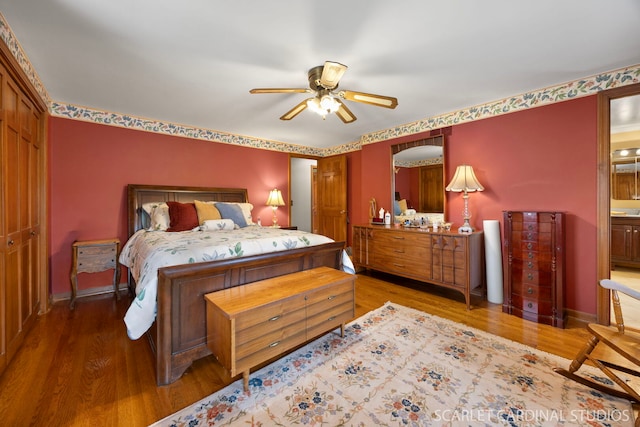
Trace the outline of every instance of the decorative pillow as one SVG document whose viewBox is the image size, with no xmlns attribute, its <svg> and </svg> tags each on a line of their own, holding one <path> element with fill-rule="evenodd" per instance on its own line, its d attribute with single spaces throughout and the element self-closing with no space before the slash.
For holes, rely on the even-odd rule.
<svg viewBox="0 0 640 427">
<path fill-rule="evenodd" d="M 234 230 L 235 226 L 234 222 L 230 219 L 218 219 L 216 220 L 205 220 L 201 227 L 200 227 L 202 231 L 213 231 L 230 230 Z"/>
<path fill-rule="evenodd" d="M 196 208 L 198 219 L 200 225 L 204 224 L 205 221 L 210 220 L 217 220 L 222 219 L 219 210 L 216 208 L 214 203 L 210 203 L 197 200 L 193 200 Z"/>
<path fill-rule="evenodd" d="M 247 222 L 240 206 L 236 203 L 225 203 L 219 202 L 214 206 L 219 210 L 220 214 L 223 219 L 230 219 L 237 225 L 241 228 L 247 227 Z"/>
<path fill-rule="evenodd" d="M 407 203 L 406 199 L 402 199 L 398 201 L 398 202 L 401 212 L 405 212 L 406 211 L 408 207 L 407 208 Z"/>
<path fill-rule="evenodd" d="M 244 218 L 248 226 L 249 225 L 254 225 L 254 223 L 252 219 L 252 213 L 253 205 L 250 203 L 228 202 L 225 202 L 226 204 L 239 206 L 242 211 L 243 215 Z M 216 202 L 216 204 L 218 203 L 222 203 L 220 202 Z"/>
<path fill-rule="evenodd" d="M 170 225 L 170 221 L 169 208 L 166 202 L 152 202 L 143 204 L 142 209 L 149 215 L 150 221 L 150 226 L 147 231 L 166 231 Z"/>
<path fill-rule="evenodd" d="M 176 232 L 190 230 L 199 226 L 197 212 L 194 203 L 166 202 L 169 208 L 170 226 L 167 230 L 169 232 Z"/>
</svg>

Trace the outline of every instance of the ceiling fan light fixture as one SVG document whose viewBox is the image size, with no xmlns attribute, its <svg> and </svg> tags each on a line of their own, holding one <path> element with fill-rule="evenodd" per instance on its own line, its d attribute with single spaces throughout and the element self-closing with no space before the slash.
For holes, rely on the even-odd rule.
<svg viewBox="0 0 640 427">
<path fill-rule="evenodd" d="M 258 88 L 249 90 L 251 94 L 268 93 L 314 93 L 315 97 L 304 100 L 280 117 L 281 120 L 290 120 L 295 117 L 305 109 L 309 109 L 325 119 L 328 114 L 334 114 L 345 123 L 352 123 L 357 119 L 342 101 L 342 99 L 392 109 L 396 107 L 398 103 L 396 98 L 387 96 L 345 90 L 337 91 L 339 81 L 348 67 L 336 62 L 326 61 L 324 65 L 313 67 L 308 72 L 309 89 L 293 88 Z"/>
<path fill-rule="evenodd" d="M 307 100 L 307 108 L 311 111 L 315 113 L 324 117 L 326 115 L 326 111 L 323 111 L 321 105 L 320 106 L 320 101 L 316 96 L 315 98 L 311 98 Z"/>
<path fill-rule="evenodd" d="M 322 110 L 326 111 L 328 113 L 333 113 L 337 111 L 340 106 L 340 105 L 336 99 L 332 96 L 327 94 L 322 96 L 319 103 Z"/>
</svg>

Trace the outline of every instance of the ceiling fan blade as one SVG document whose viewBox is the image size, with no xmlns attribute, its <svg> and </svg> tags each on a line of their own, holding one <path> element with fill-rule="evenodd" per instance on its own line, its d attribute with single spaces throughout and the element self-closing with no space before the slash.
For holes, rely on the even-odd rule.
<svg viewBox="0 0 640 427">
<path fill-rule="evenodd" d="M 282 120 L 290 120 L 292 119 L 307 108 L 307 104 L 308 98 L 297 105 L 282 116 L 279 118 Z"/>
<path fill-rule="evenodd" d="M 397 106 L 398 103 L 396 97 L 391 97 L 373 94 L 364 93 L 360 92 L 348 91 L 339 91 L 338 96 L 345 99 L 352 101 L 370 104 L 373 105 L 393 109 Z"/>
<path fill-rule="evenodd" d="M 337 110 L 335 114 L 345 123 L 350 123 L 356 120 L 357 119 L 353 113 L 348 109 L 344 103 L 337 99 L 336 100 L 340 105 L 339 109 Z"/>
<path fill-rule="evenodd" d="M 347 69 L 348 67 L 342 64 L 335 62 L 330 61 L 326 61 L 323 67 L 322 73 L 320 79 L 320 83 L 324 88 L 329 89 L 333 89 L 337 87 L 340 79 Z"/>
<path fill-rule="evenodd" d="M 249 90 L 251 94 L 255 94 L 276 93 L 302 93 L 313 92 L 309 89 L 295 88 L 257 88 Z"/>
</svg>

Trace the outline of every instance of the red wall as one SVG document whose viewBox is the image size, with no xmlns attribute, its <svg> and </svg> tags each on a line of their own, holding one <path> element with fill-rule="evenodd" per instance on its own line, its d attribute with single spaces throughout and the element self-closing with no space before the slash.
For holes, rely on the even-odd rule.
<svg viewBox="0 0 640 427">
<path fill-rule="evenodd" d="M 288 200 L 288 154 L 163 135 L 59 118 L 51 118 L 49 123 L 50 187 L 50 248 L 51 290 L 54 295 L 69 292 L 69 275 L 71 264 L 71 246 L 74 241 L 118 237 L 123 245 L 127 238 L 126 206 L 126 184 L 148 184 L 181 185 L 247 188 L 250 202 L 254 204 L 254 221 L 259 217 L 269 222 L 273 211 L 265 205 L 269 191 L 275 187 L 282 191 L 284 200 Z M 79 276 L 79 289 L 109 284 L 112 276 L 108 273 Z M 278 209 L 278 222 L 288 224 L 286 209 Z"/>
<path fill-rule="evenodd" d="M 288 154 L 154 134 L 52 117 L 50 122 L 51 276 L 53 294 L 69 292 L 70 246 L 75 239 L 93 239 L 117 236 L 124 242 L 126 238 L 126 184 L 131 183 L 247 187 L 256 217 L 269 218 L 270 208 L 264 206 L 269 189 L 276 187 L 287 192 Z M 567 264 L 566 307 L 580 312 L 596 313 L 596 178 L 597 170 L 596 97 L 592 96 L 454 126 L 447 130 L 445 156 L 447 181 L 451 179 L 456 166 L 463 163 L 471 164 L 486 191 L 470 195 L 471 224 L 480 229 L 483 219 L 502 219 L 502 210 L 558 210 L 567 213 Z M 412 136 L 366 145 L 361 150 L 347 154 L 349 219 L 351 224 L 367 223 L 369 199 L 375 197 L 380 208 L 391 209 L 391 164 L 390 145 L 420 137 Z M 455 226 L 461 223 L 462 199 L 459 193 L 450 193 L 446 195 L 446 216 Z M 284 210 L 278 210 L 279 222 L 288 223 Z"/>
<path fill-rule="evenodd" d="M 567 214 L 566 229 L 566 307 L 582 312 L 594 314 L 596 310 L 596 190 L 597 164 L 596 97 L 592 96 L 454 126 L 446 139 L 445 166 L 446 185 L 453 175 L 456 166 L 464 163 L 472 165 L 480 182 L 486 187 L 484 192 L 471 194 L 469 202 L 473 225 L 480 230 L 484 219 L 502 219 L 502 210 L 547 210 L 562 211 Z M 388 170 L 390 170 L 390 145 L 417 138 L 413 136 L 364 146 L 361 153 L 363 165 L 367 165 L 367 169 L 381 172 L 362 178 L 361 192 L 364 199 L 375 197 L 379 206 L 388 209 L 391 201 L 391 190 Z M 463 201 L 460 193 L 447 193 L 446 217 L 457 226 L 462 222 Z M 354 213 L 353 223 L 367 222 L 367 209 Z"/>
</svg>

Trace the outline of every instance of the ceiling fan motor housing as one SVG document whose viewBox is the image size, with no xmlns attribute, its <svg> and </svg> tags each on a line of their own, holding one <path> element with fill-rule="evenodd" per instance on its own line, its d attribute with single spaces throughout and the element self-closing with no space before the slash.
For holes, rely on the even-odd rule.
<svg viewBox="0 0 640 427">
<path fill-rule="evenodd" d="M 324 67 L 325 66 L 322 65 L 311 68 L 308 73 L 308 79 L 310 88 L 315 91 L 319 91 L 325 89 L 330 90 L 338 88 L 338 84 L 333 88 L 326 88 L 322 86 L 320 82 Z"/>
</svg>

